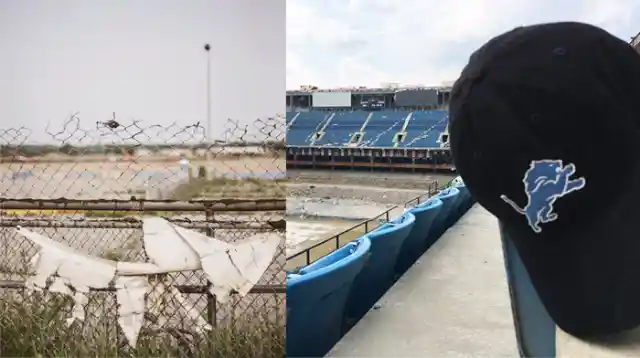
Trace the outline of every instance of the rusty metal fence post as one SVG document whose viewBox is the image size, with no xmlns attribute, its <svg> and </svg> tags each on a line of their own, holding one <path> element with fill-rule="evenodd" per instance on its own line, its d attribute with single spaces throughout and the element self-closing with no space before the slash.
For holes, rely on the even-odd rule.
<svg viewBox="0 0 640 358">
<path fill-rule="evenodd" d="M 209 292 L 207 292 L 207 313 L 208 321 L 214 328 L 217 327 L 217 302 L 215 296 Z M 214 221 L 214 212 L 207 209 L 205 212 L 206 221 L 209 223 Z M 211 237 L 215 237 L 215 231 L 213 228 L 209 227 L 206 231 L 207 236 Z M 207 281 L 207 285 L 213 284 L 209 281 Z"/>
</svg>

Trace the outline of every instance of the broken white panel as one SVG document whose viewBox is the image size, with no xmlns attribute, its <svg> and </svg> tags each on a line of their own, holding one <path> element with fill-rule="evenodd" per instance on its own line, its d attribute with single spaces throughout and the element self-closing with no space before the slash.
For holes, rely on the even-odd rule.
<svg viewBox="0 0 640 358">
<path fill-rule="evenodd" d="M 229 244 L 217 239 L 211 238 L 199 232 L 183 228 L 162 218 L 150 217 L 143 219 L 144 243 L 145 251 L 152 262 L 166 271 L 203 269 L 212 285 L 210 292 L 215 295 L 218 301 L 222 303 L 226 302 L 232 291 L 236 291 L 242 296 L 246 295 L 262 276 L 273 260 L 278 246 L 282 239 L 281 235 L 273 233 L 258 234 L 239 244 Z"/>
<path fill-rule="evenodd" d="M 116 277 L 116 273 L 119 269 L 129 273 L 134 272 L 148 274 L 160 273 L 161 271 L 157 266 L 146 263 L 122 263 L 89 256 L 78 252 L 68 247 L 39 234 L 17 227 L 18 232 L 41 247 L 32 260 L 35 267 L 35 276 L 29 278 L 26 282 L 27 289 L 41 290 L 45 288 L 48 279 L 52 276 L 53 282 L 49 287 L 49 291 L 72 295 L 74 300 L 71 317 L 67 319 L 67 324 L 71 324 L 76 320 L 85 320 L 85 307 L 88 302 L 87 294 L 91 288 L 107 288 L 111 282 L 115 281 L 116 293 L 116 298 L 118 302 L 118 322 L 129 344 L 135 347 L 139 333 L 144 321 L 144 314 L 146 306 L 145 297 L 149 289 L 148 277 L 142 276 L 122 276 Z"/>
<path fill-rule="evenodd" d="M 197 252 L 203 269 L 212 285 L 210 292 L 215 295 L 218 301 L 222 303 L 226 302 L 233 290 L 242 296 L 246 295 L 257 282 L 271 264 L 277 249 L 282 239 L 282 235 L 274 233 L 266 233 L 253 235 L 240 244 L 230 244 L 210 238 L 206 235 L 171 224 L 179 235 Z"/>
<path fill-rule="evenodd" d="M 145 249 L 152 263 L 119 262 L 88 256 L 34 232 L 17 227 L 17 232 L 39 246 L 40 250 L 32 260 L 36 273 L 25 282 L 27 289 L 40 290 L 46 288 L 48 278 L 54 278 L 49 290 L 74 296 L 74 305 L 69 323 L 84 319 L 84 309 L 88 300 L 86 295 L 91 288 L 97 289 L 106 288 L 115 279 L 117 292 L 119 323 L 129 343 L 134 347 L 144 320 L 145 298 L 147 294 L 160 297 L 168 295 L 174 298 L 173 302 L 181 303 L 176 309 L 186 310 L 186 315 L 195 321 L 197 331 L 207 330 L 212 328 L 188 303 L 176 287 L 163 284 L 151 289 L 147 276 L 202 268 L 212 283 L 211 293 L 221 302 L 225 302 L 233 290 L 244 296 L 257 282 L 271 263 L 282 238 L 279 234 L 260 234 L 250 237 L 248 241 L 235 245 L 211 238 L 197 232 L 185 229 L 159 218 L 148 218 L 144 220 Z"/>
<path fill-rule="evenodd" d="M 196 270 L 202 268 L 198 254 L 176 231 L 173 224 L 162 218 L 155 217 L 143 218 L 143 232 L 144 250 L 149 260 L 168 272 L 191 270 Z"/>
<path fill-rule="evenodd" d="M 194 323 L 193 330 L 197 333 L 204 333 L 204 331 L 209 331 L 213 328 L 199 313 L 192 304 L 188 303 L 185 297 L 175 286 L 169 285 L 164 282 L 155 282 L 152 286 L 148 296 L 148 303 L 149 313 L 153 314 L 157 319 L 158 326 L 166 326 L 167 321 L 165 310 L 169 310 L 172 312 L 177 312 L 182 314 L 181 316 L 189 318 Z M 159 304 L 161 302 L 164 304 Z"/>
<path fill-rule="evenodd" d="M 187 301 L 185 296 L 179 291 L 177 287 L 173 286 L 168 286 L 167 290 L 173 297 L 173 301 L 177 308 L 179 310 L 185 313 L 195 324 L 194 331 L 197 333 L 204 333 L 204 331 L 209 331 L 213 329 L 213 328 L 195 308 L 195 305 L 191 304 Z"/>
<path fill-rule="evenodd" d="M 86 292 L 82 291 L 76 291 L 73 295 L 73 300 L 74 302 L 71 313 L 71 317 L 67 318 L 66 321 L 67 325 L 70 325 L 77 320 L 84 321 L 85 317 L 85 308 L 88 303 L 88 295 L 87 297 L 88 289 Z"/>
<path fill-rule="evenodd" d="M 36 270 L 36 276 L 27 281 L 37 284 L 40 288 L 44 288 L 47 278 L 55 274 L 67 283 L 74 281 L 73 286 L 87 286 L 93 288 L 105 288 L 115 275 L 145 275 L 166 273 L 166 271 L 151 263 L 114 261 L 87 255 L 32 231 L 17 227 L 15 231 L 41 247 L 32 260 Z M 82 267 L 82 270 L 74 269 L 78 267 Z"/>
<path fill-rule="evenodd" d="M 88 302 L 87 295 L 91 288 L 102 289 L 109 287 L 110 282 L 115 279 L 118 266 L 132 272 L 156 273 L 160 271 L 157 266 L 146 263 L 120 263 L 82 254 L 68 247 L 37 233 L 17 227 L 17 232 L 41 247 L 39 251 L 32 260 L 35 267 L 35 275 L 26 280 L 25 285 L 26 289 L 39 290 L 46 288 L 47 280 L 51 277 L 53 281 L 49 287 L 50 291 L 73 296 L 74 303 L 70 318 L 66 319 L 68 324 L 85 319 L 85 307 Z M 119 320 L 122 329 L 131 344 L 135 345 L 140 328 L 142 324 L 144 311 L 144 297 L 147 291 L 148 281 L 147 277 L 117 277 L 116 282 L 116 295 L 119 302 Z M 140 299 L 143 305 L 140 309 Z"/>
<path fill-rule="evenodd" d="M 146 295 L 150 290 L 150 286 L 147 277 L 133 277 L 119 277 L 115 279 L 116 294 L 116 298 L 118 305 L 118 322 L 129 344 L 135 347 L 137 342 L 138 336 L 144 322 L 144 316 L 146 308 Z"/>
<path fill-rule="evenodd" d="M 16 231 L 39 246 L 40 250 L 31 261 L 35 264 L 35 275 L 26 280 L 25 285 L 26 289 L 39 290 L 44 289 L 50 276 L 54 278 L 50 291 L 66 294 L 73 294 L 74 304 L 71 315 L 67 320 L 68 325 L 77 320 L 85 320 L 84 308 L 88 301 L 87 294 L 91 288 L 106 288 L 115 276 L 116 268 L 116 263 L 112 261 L 91 257 L 81 254 L 66 246 L 58 243 L 40 234 L 18 227 Z M 71 287 L 76 291 L 73 293 Z"/>
<path fill-rule="evenodd" d="M 29 286 L 41 288 L 45 287 L 47 279 L 51 276 L 56 276 L 65 284 L 70 285 L 77 290 L 84 292 L 91 288 L 106 288 L 114 277 L 116 272 L 116 262 L 99 258 L 91 257 L 77 252 L 67 246 L 63 245 L 37 233 L 18 227 L 17 232 L 42 248 L 36 259 L 36 275 L 27 280 Z"/>
</svg>

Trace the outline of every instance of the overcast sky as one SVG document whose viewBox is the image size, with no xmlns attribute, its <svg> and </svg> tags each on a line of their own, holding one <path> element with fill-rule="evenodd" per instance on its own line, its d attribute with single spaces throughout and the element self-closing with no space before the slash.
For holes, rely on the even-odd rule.
<svg viewBox="0 0 640 358">
<path fill-rule="evenodd" d="M 399 82 L 403 84 L 439 85 L 444 81 L 456 80 L 470 53 L 493 36 L 517 26 L 542 22 L 574 20 L 596 24 L 626 40 L 640 32 L 640 0 L 459 0 L 453 1 L 431 0 L 287 0 L 287 88 L 296 90 L 301 84 L 328 87 L 358 85 L 379 86 L 381 82 Z"/>
<path fill-rule="evenodd" d="M 285 0 L 187 0 L 136 0 L 1 0 L 0 10 L 0 143 L 6 144 L 10 135 L 2 130 L 24 126 L 32 130 L 31 140 L 43 141 L 51 138 L 45 132 L 46 123 L 51 123 L 51 131 L 61 131 L 66 118 L 77 111 L 83 127 L 96 129 L 96 121 L 109 120 L 113 112 L 124 123 L 140 119 L 144 125 L 178 123 L 183 126 L 206 120 L 206 54 L 202 46 L 207 42 L 212 44 L 212 111 L 216 138 L 222 136 L 227 117 L 250 125 L 255 118 L 271 116 L 284 111 L 285 73 Z"/>
</svg>

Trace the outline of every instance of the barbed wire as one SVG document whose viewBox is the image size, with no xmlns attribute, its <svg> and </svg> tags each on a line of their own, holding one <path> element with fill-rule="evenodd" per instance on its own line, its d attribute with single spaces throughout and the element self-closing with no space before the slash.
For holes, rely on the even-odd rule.
<svg viewBox="0 0 640 358">
<path fill-rule="evenodd" d="M 34 143 L 32 129 L 24 127 L 0 129 L 0 269 L 0 309 L 0 355 L 106 355 L 263 356 L 283 356 L 284 286 L 286 257 L 284 243 L 285 162 L 284 153 L 285 121 L 283 115 L 257 119 L 249 124 L 228 120 L 223 127 L 223 138 L 209 141 L 201 124 L 146 125 L 143 121 L 120 121 L 114 114 L 110 120 L 93 123 L 82 121 L 76 112 L 58 128 L 46 127 L 47 140 L 40 144 Z M 63 323 L 72 303 L 49 292 L 38 296 L 26 295 L 19 283 L 31 273 L 30 260 L 37 250 L 30 242 L 15 234 L 14 226 L 21 225 L 83 253 L 112 260 L 145 261 L 140 218 L 144 215 L 162 216 L 183 227 L 201 231 L 227 242 L 238 242 L 260 232 L 277 232 L 284 236 L 275 259 L 258 283 L 260 289 L 244 297 L 234 296 L 226 305 L 220 305 L 206 292 L 207 280 L 200 270 L 167 275 L 156 284 L 201 288 L 188 293 L 189 306 L 216 328 L 213 332 L 200 337 L 192 333 L 192 320 L 176 302 L 157 302 L 162 308 L 147 320 L 138 347 L 127 347 L 117 324 L 115 295 L 111 292 L 91 292 L 87 309 L 87 318 L 81 327 L 66 327 Z M 176 211 L 176 204 L 187 201 L 194 203 L 211 202 L 254 202 L 273 202 L 275 210 L 259 205 L 247 211 L 215 212 L 213 207 L 204 205 L 200 211 Z M 63 209 L 58 203 L 82 203 L 103 206 L 85 210 L 68 206 L 62 212 L 42 208 Z M 154 211 L 123 202 L 145 202 L 149 199 Z M 233 334 L 242 334 L 244 339 L 234 339 Z"/>
</svg>

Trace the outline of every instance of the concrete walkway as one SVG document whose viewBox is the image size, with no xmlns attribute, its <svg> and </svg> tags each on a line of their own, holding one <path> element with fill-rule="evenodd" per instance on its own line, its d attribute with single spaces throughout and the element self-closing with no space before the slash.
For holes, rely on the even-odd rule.
<svg viewBox="0 0 640 358">
<path fill-rule="evenodd" d="M 499 234 L 497 220 L 483 208 L 476 205 L 429 250 L 381 299 L 375 309 L 369 312 L 333 349 L 327 356 L 334 357 L 519 357 L 518 352 Z"/>
</svg>

